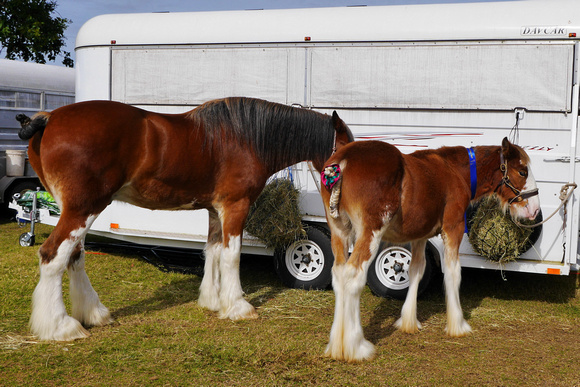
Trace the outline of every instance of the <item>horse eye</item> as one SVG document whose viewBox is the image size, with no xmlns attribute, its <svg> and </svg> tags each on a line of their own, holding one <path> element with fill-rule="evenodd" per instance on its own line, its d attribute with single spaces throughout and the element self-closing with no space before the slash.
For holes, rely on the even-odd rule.
<svg viewBox="0 0 580 387">
<path fill-rule="evenodd" d="M 520 171 L 519 170 L 519 175 L 525 178 L 527 178 L 528 174 L 527 171 L 522 171 L 524 170 Z"/>
</svg>

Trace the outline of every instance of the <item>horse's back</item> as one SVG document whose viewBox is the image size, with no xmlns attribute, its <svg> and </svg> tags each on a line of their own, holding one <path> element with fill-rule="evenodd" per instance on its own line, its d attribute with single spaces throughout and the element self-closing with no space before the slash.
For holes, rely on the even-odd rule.
<svg viewBox="0 0 580 387">
<path fill-rule="evenodd" d="M 339 149 L 331 159 L 331 162 L 337 162 L 344 159 L 348 165 L 348 169 L 357 169 L 364 168 L 367 174 L 381 176 L 389 176 L 400 171 L 404 166 L 403 154 L 397 148 L 390 144 L 378 141 L 361 141 L 350 143 Z M 367 167 L 372 164 L 372 168 Z"/>
<path fill-rule="evenodd" d="M 81 143 L 90 140 L 96 146 L 100 143 L 106 141 L 116 141 L 119 137 L 135 135 L 140 129 L 138 124 L 143 122 L 148 112 L 129 105 L 111 101 L 87 101 L 64 106 L 51 112 L 46 128 L 42 136 L 45 141 L 49 140 Z"/>
<path fill-rule="evenodd" d="M 64 106 L 51 112 L 44 131 L 32 138 L 29 148 L 29 156 L 32 167 L 38 174 L 46 188 L 62 197 L 65 190 L 73 190 L 78 192 L 92 190 L 92 195 L 101 197 L 105 200 L 109 200 L 111 195 L 128 182 L 133 174 L 141 167 L 148 156 L 155 152 L 156 143 L 162 140 L 155 121 L 162 120 L 162 116 L 125 104 L 109 101 L 87 101 Z"/>
</svg>

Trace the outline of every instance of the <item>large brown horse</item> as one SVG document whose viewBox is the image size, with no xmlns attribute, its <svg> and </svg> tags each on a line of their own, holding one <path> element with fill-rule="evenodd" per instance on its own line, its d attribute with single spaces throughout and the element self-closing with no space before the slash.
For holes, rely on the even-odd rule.
<svg viewBox="0 0 580 387">
<path fill-rule="evenodd" d="M 405 155 L 391 145 L 376 141 L 357 142 L 344 146 L 328 159 L 322 181 L 332 180 L 322 194 L 332 235 L 332 247 L 335 258 L 332 283 L 336 297 L 335 315 L 325 355 L 338 359 L 358 361 L 373 357 L 375 347 L 364 338 L 360 320 L 360 295 L 366 282 L 368 266 L 377 252 L 382 241 L 397 243 L 411 242 L 413 255 L 409 270 L 410 285 L 401 316 L 396 325 L 402 332 L 413 333 L 422 327 L 416 317 L 417 290 L 425 268 L 424 253 L 427 239 L 441 233 L 444 243 L 443 269 L 447 303 L 447 334 L 459 337 L 470 332 L 471 328 L 464 319 L 459 300 L 459 289 L 461 274 L 458 252 L 464 231 L 464 213 L 470 201 L 495 192 L 506 210 L 509 206 L 512 216 L 534 219 L 539 211 L 539 202 L 535 180 L 532 175 L 527 154 L 504 138 L 502 146 L 479 146 L 468 149 L 461 147 L 445 147 L 435 150 L 424 150 Z M 353 253 L 348 257 L 348 247 L 354 241 Z"/>
<path fill-rule="evenodd" d="M 40 280 L 34 292 L 30 328 L 42 340 L 71 340 L 89 335 L 83 326 L 96 326 L 109 323 L 111 319 L 108 309 L 102 305 L 85 272 L 84 237 L 95 219 L 112 200 L 120 200 L 150 209 L 177 210 L 207 209 L 209 213 L 208 241 L 205 251 L 205 272 L 200 288 L 199 305 L 219 313 L 220 318 L 241 319 L 256 318 L 255 308 L 244 299 L 239 277 L 239 264 L 242 232 L 250 206 L 260 194 L 269 176 L 281 169 L 300 161 L 311 160 L 318 170 L 335 149 L 353 140 L 351 131 L 335 113 L 331 117 L 313 111 L 247 98 L 228 98 L 209 102 L 185 114 L 157 114 L 119 103 L 107 101 L 83 102 L 66 106 L 49 113 L 39 113 L 31 120 L 24 116 L 17 117 L 22 124 L 21 137 L 29 140 L 29 160 L 45 187 L 55 198 L 61 210 L 61 216 L 56 227 L 40 249 Z M 72 317 L 67 314 L 62 295 L 62 277 L 65 270 L 69 272 Z"/>
</svg>

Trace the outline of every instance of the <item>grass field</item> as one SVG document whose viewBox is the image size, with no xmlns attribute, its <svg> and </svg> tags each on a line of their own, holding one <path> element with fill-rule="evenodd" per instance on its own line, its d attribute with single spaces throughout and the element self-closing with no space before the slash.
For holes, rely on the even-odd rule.
<svg viewBox="0 0 580 387">
<path fill-rule="evenodd" d="M 257 309 L 260 316 L 257 320 L 235 322 L 217 319 L 216 314 L 198 307 L 196 301 L 201 278 L 195 275 L 164 272 L 140 258 L 126 252 L 112 253 L 92 252 L 86 255 L 87 272 L 102 301 L 112 311 L 115 324 L 90 329 L 91 338 L 71 342 L 39 342 L 27 331 L 31 294 L 38 280 L 37 249 L 50 231 L 49 226 L 39 225 L 36 246 L 25 248 L 17 244 L 18 235 L 24 231 L 14 223 L 0 220 L 0 385 L 87 386 L 120 385 L 217 386 L 313 385 L 320 386 L 437 385 L 468 386 L 535 385 L 580 386 L 580 299 L 577 274 L 566 277 L 508 273 L 504 282 L 499 272 L 464 270 L 461 294 L 463 310 L 474 331 L 471 336 L 451 339 L 445 335 L 445 302 L 440 283 L 436 281 L 419 301 L 418 308 L 423 330 L 415 335 L 402 334 L 393 328 L 403 302 L 375 297 L 367 288 L 361 298 L 362 320 L 365 336 L 378 347 L 375 360 L 358 364 L 338 362 L 322 356 L 333 319 L 333 291 L 304 291 L 284 288 L 276 276 L 270 258 L 244 256 L 242 260 L 242 284 L 247 298 Z M 68 279 L 65 274 L 65 300 L 68 304 Z"/>
</svg>

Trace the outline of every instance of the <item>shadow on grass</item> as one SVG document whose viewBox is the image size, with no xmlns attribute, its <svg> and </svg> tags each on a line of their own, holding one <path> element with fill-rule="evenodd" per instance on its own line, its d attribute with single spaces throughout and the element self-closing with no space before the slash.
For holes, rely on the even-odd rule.
<svg viewBox="0 0 580 387">
<path fill-rule="evenodd" d="M 577 273 L 572 273 L 568 276 L 554 276 L 539 274 L 512 272 L 504 272 L 463 268 L 462 273 L 462 281 L 460 289 L 460 296 L 462 308 L 467 321 L 469 322 L 472 311 L 479 307 L 485 298 L 494 298 L 507 301 L 528 301 L 543 302 L 555 304 L 565 304 L 576 298 L 576 292 L 579 287 Z M 392 335 L 397 329 L 392 325 L 400 316 L 403 301 L 391 299 L 384 299 L 374 311 L 368 324 L 364 327 L 365 337 L 375 344 L 381 340 Z M 438 274 L 433 278 L 431 283 L 423 295 L 419 297 L 417 314 L 420 322 L 425 322 L 435 315 L 446 314 L 445 294 L 442 275 Z"/>
<path fill-rule="evenodd" d="M 133 255 L 137 259 L 142 259 L 154 265 L 163 271 L 174 271 L 192 275 L 186 278 L 175 280 L 170 283 L 155 290 L 154 295 L 137 303 L 123 307 L 112 312 L 113 319 L 147 312 L 158 311 L 195 301 L 197 301 L 203 273 L 203 260 L 192 258 L 191 251 L 188 259 L 184 252 L 180 252 L 174 259 L 168 256 L 162 256 L 160 261 L 158 255 L 152 256 L 150 252 L 143 250 L 143 254 Z M 261 306 L 270 299 L 275 297 L 284 289 L 274 271 L 271 257 L 243 255 L 240 266 L 240 276 L 243 288 L 246 293 L 246 299 L 256 308 Z M 269 290 L 264 292 L 265 287 Z M 189 263 L 185 262 L 187 258 Z"/>
<path fill-rule="evenodd" d="M 194 276 L 186 278 L 172 281 L 172 282 L 155 290 L 154 295 L 148 298 L 133 304 L 122 307 L 112 312 L 112 317 L 116 320 L 123 317 L 149 312 L 160 311 L 197 300 L 199 294 L 198 289 L 201 281 Z"/>
<path fill-rule="evenodd" d="M 508 272 L 501 273 L 487 270 L 463 269 L 460 292 L 461 302 L 464 314 L 469 322 L 472 311 L 480 306 L 483 300 L 490 297 L 505 300 L 535 301 L 553 303 L 566 303 L 575 297 L 577 285 L 575 273 L 568 276 L 551 276 L 526 273 Z M 272 257 L 243 255 L 241 260 L 240 271 L 242 286 L 246 294 L 246 298 L 253 306 L 258 308 L 270 299 L 277 297 L 285 289 L 275 273 Z M 154 310 L 160 310 L 197 300 L 203 271 L 201 260 L 194 280 L 188 278 L 176 281 L 157 290 L 154 296 L 136 304 L 119 309 L 113 313 L 115 318 Z M 397 329 L 392 325 L 400 316 L 403 301 L 391 299 L 383 299 L 373 311 L 369 321 L 363 328 L 365 337 L 375 344 L 393 334 Z M 446 315 L 445 294 L 442 282 L 442 274 L 434 276 L 429 286 L 418 300 L 418 320 L 424 322 L 436 315 Z M 369 313 L 363 309 L 362 313 Z"/>
<path fill-rule="evenodd" d="M 399 319 L 404 301 L 388 298 L 383 298 L 379 306 L 374 310 L 369 322 L 363 329 L 366 338 L 373 343 L 376 344 L 381 340 L 390 336 L 398 330 L 393 324 Z M 445 313 L 445 298 L 442 286 L 442 277 L 439 273 L 433 276 L 429 285 L 423 294 L 418 297 L 417 316 L 421 323 L 429 319 L 434 315 Z"/>
<path fill-rule="evenodd" d="M 485 270 L 469 269 L 463 269 L 463 277 L 461 289 L 462 294 L 475 299 L 487 297 L 492 297 L 504 300 L 541 301 L 552 303 L 566 303 L 575 297 L 577 285 L 575 272 L 567 276 L 558 276 L 542 274 L 538 274 L 514 272 L 505 272 Z"/>
<path fill-rule="evenodd" d="M 277 297 L 280 293 L 284 291 L 285 287 L 275 272 L 273 260 L 275 259 L 270 256 L 246 255 L 242 255 L 240 267 L 240 274 L 242 285 L 247 297 L 248 302 L 258 309 L 261 306 L 269 300 Z M 264 292 L 267 287 L 268 290 Z"/>
</svg>

